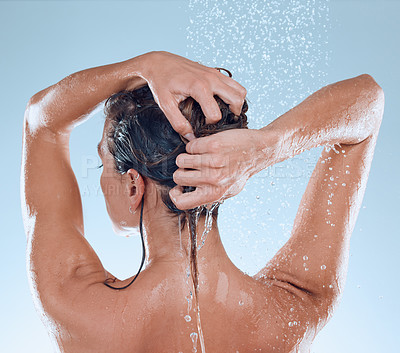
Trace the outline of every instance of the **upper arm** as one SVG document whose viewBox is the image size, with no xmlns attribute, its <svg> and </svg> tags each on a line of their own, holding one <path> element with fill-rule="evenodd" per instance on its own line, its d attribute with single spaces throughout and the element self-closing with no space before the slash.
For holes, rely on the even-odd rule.
<svg viewBox="0 0 400 353">
<path fill-rule="evenodd" d="M 28 119 L 29 111 L 28 105 L 24 121 L 22 166 L 21 173 L 21 199 L 24 224 L 27 237 L 27 255 L 29 276 L 34 290 L 38 292 L 44 306 L 54 300 L 56 304 L 91 284 L 100 282 L 105 279 L 105 272 L 98 257 L 84 236 L 82 205 L 78 185 L 70 163 L 68 134 L 56 134 L 43 127 L 39 128 L 32 123 L 34 116 Z"/>
<path fill-rule="evenodd" d="M 270 278 L 286 282 L 312 296 L 320 303 L 320 307 L 326 315 L 336 302 L 343 288 L 347 270 L 350 237 L 354 227 L 362 201 L 370 169 L 380 123 L 379 121 L 376 131 L 360 143 L 351 145 L 342 145 L 338 148 L 329 150 L 323 150 L 314 170 L 301 200 L 294 224 L 291 237 L 270 262 L 260 272 L 255 275 L 256 279 Z"/>
</svg>

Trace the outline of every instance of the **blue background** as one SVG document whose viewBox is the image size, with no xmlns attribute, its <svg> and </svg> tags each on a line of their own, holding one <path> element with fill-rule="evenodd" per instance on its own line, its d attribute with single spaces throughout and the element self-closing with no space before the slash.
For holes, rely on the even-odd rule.
<svg viewBox="0 0 400 353">
<path fill-rule="evenodd" d="M 267 124 L 324 85 L 364 73 L 370 73 L 384 89 L 386 100 L 385 113 L 363 203 L 352 238 L 348 277 L 341 304 L 328 324 L 317 337 L 310 351 L 319 353 L 354 352 L 395 352 L 400 343 L 398 336 L 399 290 L 397 267 L 399 246 L 398 215 L 400 198 L 398 153 L 395 149 L 400 125 L 398 115 L 400 106 L 397 87 L 400 77 L 398 66 L 400 51 L 400 1 L 330 1 L 326 0 L 282 1 L 225 1 L 182 1 L 0 1 L 0 65 L 2 120 L 1 140 L 1 193 L 0 210 L 2 230 L 0 240 L 2 277 L 0 300 L 1 319 L 0 332 L 2 352 L 52 352 L 51 343 L 34 307 L 28 285 L 25 261 L 25 239 L 20 210 L 19 185 L 21 154 L 22 123 L 25 105 L 32 95 L 76 71 L 124 60 L 152 50 L 166 50 L 212 66 L 224 66 L 248 89 L 250 127 L 258 128 Z M 222 239 L 229 256 L 240 269 L 250 274 L 256 273 L 288 238 L 300 199 L 321 149 L 320 147 L 263 171 L 250 180 L 241 194 L 225 202 L 220 211 L 219 224 Z M 100 140 L 103 122 L 102 112 L 97 112 L 94 117 L 73 132 L 71 142 L 71 160 L 81 188 L 87 237 L 108 270 L 120 277 L 127 277 L 135 273 L 141 261 L 141 246 L 139 237 L 121 238 L 113 234 L 99 186 L 100 171 L 94 168 L 99 161 L 96 152 L 96 143 Z"/>
</svg>

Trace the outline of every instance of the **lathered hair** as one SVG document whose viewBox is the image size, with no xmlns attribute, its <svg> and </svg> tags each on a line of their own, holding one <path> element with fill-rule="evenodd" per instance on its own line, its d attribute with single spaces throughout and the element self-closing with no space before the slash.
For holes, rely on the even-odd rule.
<svg viewBox="0 0 400 353">
<path fill-rule="evenodd" d="M 146 85 L 134 90 L 119 92 L 109 97 L 105 104 L 105 115 L 107 120 L 111 122 L 107 135 L 107 146 L 114 159 L 116 172 L 123 174 L 132 168 L 138 171 L 142 177 L 151 179 L 160 185 L 161 199 L 172 215 L 181 216 L 180 223 L 182 228 L 188 219 L 191 232 L 191 264 L 195 281 L 195 288 L 197 288 L 196 239 L 196 228 L 198 217 L 206 214 L 207 209 L 203 206 L 187 210 L 179 210 L 169 197 L 169 192 L 176 184 L 173 179 L 173 174 L 178 168 L 175 162 L 177 156 L 185 152 L 185 146 L 188 141 L 174 130 L 164 114 L 155 101 L 150 88 Z M 193 98 L 189 97 L 179 104 L 179 108 L 184 116 L 191 124 L 195 137 L 201 137 L 227 130 L 247 128 L 247 115 L 248 105 L 245 100 L 240 116 L 236 116 L 225 102 L 217 96 L 214 96 L 223 116 L 216 124 L 206 124 L 206 118 L 200 106 Z M 213 208 L 212 217 L 217 219 L 219 203 Z M 183 186 L 183 192 L 189 192 L 196 189 L 190 186 Z"/>
</svg>

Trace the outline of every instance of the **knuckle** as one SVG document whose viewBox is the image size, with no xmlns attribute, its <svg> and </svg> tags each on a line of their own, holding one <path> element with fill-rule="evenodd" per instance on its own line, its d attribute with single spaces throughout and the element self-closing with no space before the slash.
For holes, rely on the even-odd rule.
<svg viewBox="0 0 400 353">
<path fill-rule="evenodd" d="M 170 197 L 172 201 L 178 209 L 184 209 L 182 208 L 183 206 L 182 202 L 180 198 L 181 197 L 172 196 L 172 198 L 170 194 Z"/>
<path fill-rule="evenodd" d="M 185 130 L 186 126 L 187 126 L 185 122 L 181 120 L 174 120 L 172 123 L 172 124 L 174 128 L 177 132 L 183 132 Z"/>
<path fill-rule="evenodd" d="M 192 87 L 195 91 L 202 92 L 206 92 L 208 90 L 208 86 L 205 80 L 201 79 L 197 79 L 192 83 Z"/>
<path fill-rule="evenodd" d="M 194 141 L 191 141 L 187 143 L 185 147 L 186 152 L 190 154 L 192 153 L 193 149 Z"/>
<path fill-rule="evenodd" d="M 183 205 L 180 199 L 181 198 L 175 198 L 171 201 L 173 201 L 175 205 L 178 209 L 182 209 Z"/>
<path fill-rule="evenodd" d="M 219 85 L 221 81 L 220 77 L 219 77 L 220 75 L 225 76 L 217 70 L 211 68 L 210 71 L 204 73 L 204 77 L 208 83 L 208 84 L 215 85 Z"/>
<path fill-rule="evenodd" d="M 207 67 L 205 71 L 203 73 L 203 78 L 207 80 L 209 83 L 209 81 L 213 81 L 215 78 L 215 69 L 209 68 Z"/>
<path fill-rule="evenodd" d="M 219 150 L 221 146 L 220 145 L 219 141 L 213 140 L 215 141 L 211 141 L 209 145 L 211 150 Z"/>
<path fill-rule="evenodd" d="M 211 111 L 209 115 L 211 120 L 214 122 L 218 122 L 221 118 L 221 113 L 219 109 L 217 108 L 216 108 Z"/>
<path fill-rule="evenodd" d="M 243 98 L 237 94 L 234 94 L 231 99 L 230 110 L 234 109 L 235 110 L 241 108 L 244 102 Z"/>
<path fill-rule="evenodd" d="M 223 167 L 224 165 L 224 159 L 221 155 L 217 155 L 213 157 L 212 157 L 211 161 L 211 165 L 215 167 Z"/>
<path fill-rule="evenodd" d="M 180 176 L 180 172 L 176 171 L 173 173 L 173 181 L 177 184 L 178 184 L 180 179 L 179 180 Z"/>
<path fill-rule="evenodd" d="M 213 175 L 211 175 L 210 180 L 211 184 L 216 185 L 214 186 L 219 186 L 222 180 L 222 176 L 221 173 L 213 173 Z"/>
<path fill-rule="evenodd" d="M 217 187 L 216 189 L 215 187 L 215 192 L 214 192 L 217 199 L 219 199 L 223 197 L 225 193 L 226 189 L 222 187 Z"/>
<path fill-rule="evenodd" d="M 160 107 L 164 111 L 171 111 L 173 108 L 173 102 L 167 94 L 163 93 L 159 93 L 158 95 L 154 96 L 154 98 L 156 102 Z"/>
<path fill-rule="evenodd" d="M 234 101 L 234 105 L 236 105 L 241 107 L 243 104 L 243 99 L 240 97 L 235 97 Z"/>
</svg>

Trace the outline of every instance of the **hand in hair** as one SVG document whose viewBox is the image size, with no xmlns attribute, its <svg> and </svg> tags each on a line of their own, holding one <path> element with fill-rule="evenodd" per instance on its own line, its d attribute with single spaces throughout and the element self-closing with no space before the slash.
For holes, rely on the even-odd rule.
<svg viewBox="0 0 400 353">
<path fill-rule="evenodd" d="M 270 162 L 272 164 L 272 157 L 275 146 L 272 140 L 270 151 L 266 151 L 265 143 L 261 145 L 262 138 L 259 130 L 249 129 L 232 129 L 203 137 L 197 138 L 186 145 L 186 153 L 181 153 L 175 161 L 179 168 L 173 173 L 173 178 L 177 186 L 170 190 L 169 194 L 172 200 L 179 209 L 189 209 L 218 201 L 220 202 L 239 193 L 249 178 L 267 166 L 269 160 L 265 156 L 271 155 Z M 195 186 L 195 191 L 183 193 L 182 186 Z"/>
<path fill-rule="evenodd" d="M 141 77 L 147 81 L 156 102 L 164 113 L 171 124 L 175 131 L 190 140 L 194 138 L 193 131 L 191 125 L 181 112 L 177 105 L 189 96 L 195 99 L 200 105 L 208 123 L 215 123 L 221 119 L 221 112 L 213 95 L 217 95 L 226 102 L 233 113 L 240 115 L 246 94 L 246 89 L 231 78 L 220 72 L 216 69 L 205 66 L 180 56 L 165 51 L 149 52 L 141 56 L 140 73 Z"/>
</svg>

